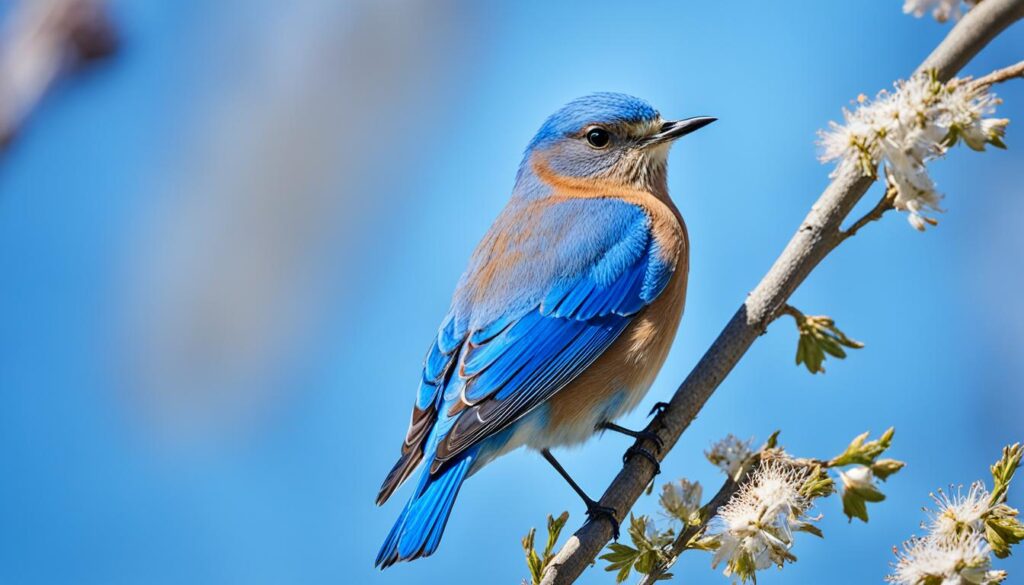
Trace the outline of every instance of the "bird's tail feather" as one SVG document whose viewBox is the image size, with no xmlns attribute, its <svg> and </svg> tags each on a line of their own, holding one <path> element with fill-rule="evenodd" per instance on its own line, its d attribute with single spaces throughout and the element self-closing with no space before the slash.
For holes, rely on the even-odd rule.
<svg viewBox="0 0 1024 585">
<path fill-rule="evenodd" d="M 452 462 L 438 474 L 431 476 L 428 468 L 423 468 L 421 481 L 416 491 L 405 507 L 387 537 L 378 554 L 375 565 L 383 569 L 399 561 L 408 561 L 431 555 L 438 546 L 457 494 L 475 458 L 477 449 L 469 449 L 457 460 Z"/>
<path fill-rule="evenodd" d="M 420 445 L 403 453 L 384 481 L 379 491 L 376 502 L 378 506 L 385 503 L 399 486 L 403 483 L 416 467 L 419 463 L 423 456 L 423 451 Z"/>
</svg>

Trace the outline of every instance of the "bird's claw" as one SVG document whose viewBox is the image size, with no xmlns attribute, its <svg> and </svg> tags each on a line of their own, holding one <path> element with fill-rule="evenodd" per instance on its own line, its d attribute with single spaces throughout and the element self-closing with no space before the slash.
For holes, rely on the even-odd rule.
<svg viewBox="0 0 1024 585">
<path fill-rule="evenodd" d="M 636 432 L 636 438 L 640 440 L 648 440 L 655 444 L 657 453 L 658 452 L 659 454 L 664 447 L 664 441 L 657 432 L 644 430 Z"/>
<path fill-rule="evenodd" d="M 654 416 L 657 414 L 662 414 L 669 406 L 669 402 L 658 402 L 654 404 L 649 413 L 648 416 Z"/>
<path fill-rule="evenodd" d="M 634 456 L 639 455 L 651 462 L 654 467 L 654 475 L 657 475 L 661 473 L 660 463 L 655 455 L 650 451 L 642 447 L 633 444 L 623 455 L 623 463 L 625 463 Z"/>
<path fill-rule="evenodd" d="M 618 541 L 620 533 L 620 524 L 617 518 L 617 511 L 613 508 L 601 505 L 597 502 L 591 500 L 587 502 L 587 508 L 586 513 L 589 523 L 597 519 L 605 519 L 611 524 L 613 532 L 613 540 Z"/>
</svg>

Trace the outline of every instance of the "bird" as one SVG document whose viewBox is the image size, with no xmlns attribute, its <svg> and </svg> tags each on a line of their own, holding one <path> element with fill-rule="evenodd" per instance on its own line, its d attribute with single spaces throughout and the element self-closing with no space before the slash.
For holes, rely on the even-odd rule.
<svg viewBox="0 0 1024 585">
<path fill-rule="evenodd" d="M 463 481 L 500 456 L 522 446 L 538 451 L 585 502 L 589 522 L 604 517 L 618 533 L 615 511 L 588 497 L 550 452 L 555 447 L 578 445 L 605 429 L 648 440 L 658 449 L 663 445 L 655 432 L 627 430 L 613 422 L 634 409 L 649 390 L 673 343 L 685 305 L 689 259 L 688 231 L 667 187 L 667 157 L 672 142 L 717 120 L 706 116 L 666 121 L 647 101 L 626 94 L 601 92 L 574 99 L 546 119 L 525 150 L 509 201 L 473 252 L 425 358 L 409 425 L 399 457 L 378 491 L 377 504 L 382 506 L 402 483 L 422 464 L 416 487 L 380 549 L 375 564 L 382 569 L 435 553 Z M 626 453 L 658 461 L 649 450 L 636 446 Z"/>
</svg>

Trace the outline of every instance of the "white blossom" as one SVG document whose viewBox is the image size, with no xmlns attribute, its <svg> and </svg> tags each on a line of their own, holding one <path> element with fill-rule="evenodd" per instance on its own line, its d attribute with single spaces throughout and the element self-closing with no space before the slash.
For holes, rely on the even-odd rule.
<svg viewBox="0 0 1024 585">
<path fill-rule="evenodd" d="M 910 224 L 919 230 L 937 222 L 927 214 L 942 211 L 939 205 L 942 198 L 927 171 L 926 163 L 945 154 L 950 147 L 962 140 L 972 149 L 983 150 L 987 143 L 1003 148 L 1002 138 L 1009 120 L 990 118 L 1000 100 L 985 87 L 980 87 L 959 79 L 944 85 L 926 73 L 895 84 L 895 91 L 881 91 L 873 100 L 861 95 L 854 110 L 843 109 L 844 123 L 830 122 L 829 129 L 820 133 L 821 162 L 839 161 L 833 176 L 851 167 L 858 168 L 867 176 L 876 176 L 879 164 L 883 165 L 886 181 L 896 209 L 907 212 Z"/>
<path fill-rule="evenodd" d="M 744 580 L 752 578 L 755 572 L 776 565 L 781 566 L 787 561 L 796 559 L 789 551 L 793 544 L 793 531 L 806 530 L 810 526 L 805 514 L 812 503 L 799 492 L 808 474 L 807 469 L 796 467 L 779 460 L 773 460 L 763 464 L 718 513 L 710 526 L 706 543 L 717 550 L 712 562 L 713 568 L 725 561 L 725 576 L 735 575 Z"/>
<path fill-rule="evenodd" d="M 916 17 L 920 18 L 930 11 L 933 17 L 940 22 L 945 22 L 951 18 L 958 21 L 964 13 L 976 4 L 979 0 L 939 0 L 905 0 L 902 11 L 906 14 L 912 14 Z M 966 4 L 966 10 L 962 10 L 962 4 Z"/>
<path fill-rule="evenodd" d="M 713 464 L 718 467 L 730 477 L 734 477 L 741 467 L 743 463 L 752 453 L 751 446 L 752 440 L 742 441 L 730 433 L 712 446 L 711 450 L 705 452 L 706 458 Z"/>
<path fill-rule="evenodd" d="M 878 491 L 874 483 L 874 476 L 872 471 L 869 467 L 862 465 L 858 465 L 848 470 L 839 472 L 840 477 L 845 489 Z"/>
<path fill-rule="evenodd" d="M 922 538 L 914 538 L 904 543 L 901 551 L 897 553 L 897 560 L 893 573 L 885 580 L 898 585 L 989 585 L 1002 582 L 1006 576 L 1005 571 L 991 570 L 990 547 L 980 534 L 972 533 L 949 538 L 932 535 Z"/>
<path fill-rule="evenodd" d="M 966 494 L 959 487 L 954 495 L 951 488 L 949 495 L 939 489 L 938 495 L 932 494 L 932 498 L 937 505 L 938 510 L 932 513 L 932 519 L 928 526 L 930 533 L 938 537 L 952 538 L 965 533 L 984 533 L 984 517 L 990 511 L 989 494 L 982 481 L 977 481 L 970 486 Z"/>
</svg>

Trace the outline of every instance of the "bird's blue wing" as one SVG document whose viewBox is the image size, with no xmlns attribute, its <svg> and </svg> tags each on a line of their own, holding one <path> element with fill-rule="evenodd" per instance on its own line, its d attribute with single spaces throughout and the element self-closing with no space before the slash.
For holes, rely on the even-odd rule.
<svg viewBox="0 0 1024 585">
<path fill-rule="evenodd" d="M 425 358 L 423 368 L 409 427 L 401 451 L 401 456 L 384 481 L 377 497 L 378 505 L 383 504 L 417 467 L 424 454 L 424 445 L 434 427 L 437 420 L 444 386 L 451 377 L 456 358 L 463 339 L 454 337 L 454 320 L 450 314 L 440 329 Z"/>
<path fill-rule="evenodd" d="M 549 281 L 536 305 L 510 319 L 507 314 L 468 331 L 467 340 L 460 352 L 456 370 L 446 384 L 437 415 L 435 445 L 428 445 L 427 453 L 434 452 L 433 471 L 471 446 L 501 430 L 545 401 L 586 369 L 616 340 L 636 314 L 661 294 L 674 270 L 674 256 L 667 262 L 652 234 L 650 217 L 639 207 L 617 201 L 603 203 L 614 211 L 619 221 L 609 222 L 615 229 L 597 250 L 586 268 Z M 558 245 L 574 254 L 577 242 L 559 241 Z M 590 215 L 585 220 L 594 232 L 603 229 Z"/>
<path fill-rule="evenodd" d="M 652 234 L 650 218 L 643 209 L 620 200 L 565 201 L 533 218 L 507 209 L 477 250 L 445 320 L 425 360 L 422 379 L 402 455 L 382 487 L 378 501 L 382 502 L 427 454 L 432 473 L 459 454 L 522 417 L 574 379 L 615 341 L 636 314 L 661 294 L 675 270 L 675 254 L 664 254 Z M 524 226 L 531 226 L 527 238 Z"/>
</svg>

